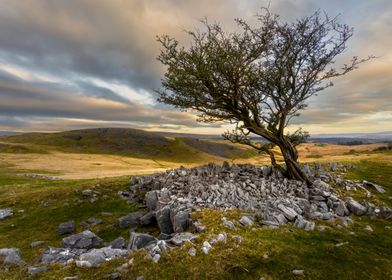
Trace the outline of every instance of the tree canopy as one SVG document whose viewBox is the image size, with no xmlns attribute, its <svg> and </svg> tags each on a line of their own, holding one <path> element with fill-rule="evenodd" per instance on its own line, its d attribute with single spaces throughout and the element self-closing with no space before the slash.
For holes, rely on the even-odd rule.
<svg viewBox="0 0 392 280">
<path fill-rule="evenodd" d="M 187 31 L 192 43 L 189 47 L 180 46 L 177 40 L 166 35 L 157 37 L 162 46 L 158 60 L 167 67 L 162 83 L 162 89 L 158 90 L 160 101 L 184 110 L 191 109 L 197 112 L 200 121 L 209 122 L 224 121 L 235 124 L 235 129 L 224 134 L 225 138 L 233 142 L 249 145 L 270 155 L 272 163 L 290 178 L 310 182 L 298 164 L 298 154 L 295 146 L 302 142 L 308 134 L 300 129 L 293 133 L 287 133 L 285 128 L 289 125 L 291 119 L 298 116 L 302 110 L 306 108 L 306 101 L 317 93 L 333 85 L 331 80 L 356 69 L 359 64 L 371 58 L 360 59 L 356 56 L 339 68 L 334 67 L 336 57 L 346 50 L 348 41 L 353 35 L 353 28 L 339 22 L 337 17 L 332 18 L 320 11 L 292 22 L 285 22 L 266 8 L 257 16 L 258 26 L 252 26 L 242 19 L 235 19 L 240 30 L 235 32 L 226 32 L 219 23 L 213 23 L 203 20 L 204 30 Z M 275 161 L 275 152 L 271 149 L 279 147 L 285 161 L 285 169 Z M 267 144 L 256 143 L 250 138 L 251 133 L 261 136 L 267 140 Z"/>
</svg>

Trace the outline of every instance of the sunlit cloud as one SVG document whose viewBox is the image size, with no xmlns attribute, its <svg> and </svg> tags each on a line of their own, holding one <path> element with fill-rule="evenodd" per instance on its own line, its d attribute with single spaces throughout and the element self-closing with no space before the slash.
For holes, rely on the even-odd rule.
<svg viewBox="0 0 392 280">
<path fill-rule="evenodd" d="M 354 27 L 355 34 L 348 46 L 348 50 L 338 62 L 343 62 L 353 55 L 365 57 L 370 54 L 377 55 L 376 59 L 362 66 L 356 71 L 336 81 L 335 86 L 310 99 L 309 106 L 300 117 L 292 122 L 292 129 L 301 126 L 313 133 L 392 130 L 391 112 L 392 108 L 392 88 L 390 80 L 392 76 L 392 38 L 389 33 L 392 22 L 392 2 L 388 0 L 362 1 L 282 0 L 271 1 L 201 0 L 180 1 L 176 0 L 137 0 L 125 1 L 83 0 L 75 2 L 66 0 L 18 1 L 0 1 L 0 104 L 0 130 L 58 130 L 88 127 L 115 126 L 193 133 L 220 133 L 231 127 L 226 124 L 203 124 L 197 122 L 194 112 L 180 112 L 169 106 L 157 103 L 154 90 L 159 88 L 164 69 L 156 59 L 159 52 L 159 45 L 155 40 L 155 35 L 168 34 L 177 38 L 185 45 L 190 44 L 184 30 L 201 27 L 199 20 L 205 17 L 222 23 L 227 30 L 235 29 L 234 18 L 242 17 L 255 24 L 254 16 L 260 7 L 269 5 L 272 11 L 280 14 L 284 20 L 293 20 L 321 9 L 332 15 L 340 14 L 340 20 Z"/>
</svg>

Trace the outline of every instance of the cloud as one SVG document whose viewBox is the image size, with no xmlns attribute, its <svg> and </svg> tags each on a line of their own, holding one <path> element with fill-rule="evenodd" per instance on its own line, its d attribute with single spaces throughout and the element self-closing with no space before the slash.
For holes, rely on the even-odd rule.
<svg viewBox="0 0 392 280">
<path fill-rule="evenodd" d="M 177 38 L 184 44 L 190 44 L 183 29 L 193 29 L 200 26 L 198 20 L 204 17 L 221 22 L 229 31 L 235 27 L 233 19 L 239 17 L 255 22 L 254 17 L 260 7 L 269 5 L 272 11 L 281 14 L 284 20 L 293 20 L 321 9 L 332 15 L 341 14 L 340 19 L 355 27 L 356 32 L 349 45 L 349 49 L 337 63 L 343 62 L 353 55 L 365 56 L 372 54 L 381 57 L 362 66 L 358 70 L 337 81 L 336 86 L 311 99 L 308 109 L 292 124 L 313 127 L 326 125 L 340 127 L 350 121 L 356 129 L 374 129 L 372 116 L 392 111 L 391 104 L 392 89 L 389 80 L 392 75 L 392 38 L 389 34 L 392 23 L 392 2 L 388 0 L 360 1 L 352 0 L 343 1 L 301 0 L 252 1 L 218 0 L 212 2 L 207 0 L 132 0 L 128 1 L 84 0 L 44 0 L 38 1 L 32 0 L 18 1 L 6 0 L 0 2 L 0 112 L 4 123 L 8 121 L 10 126 L 21 127 L 11 120 L 26 121 L 26 127 L 39 129 L 37 122 L 28 122 L 29 118 L 51 118 L 61 127 L 77 123 L 81 126 L 91 120 L 100 125 L 110 121 L 114 125 L 126 124 L 177 130 L 206 131 L 206 126 L 195 122 L 193 114 L 179 112 L 168 106 L 156 103 L 153 89 L 159 88 L 164 69 L 156 59 L 160 46 L 155 40 L 155 35 L 168 34 Z M 218 124 L 213 126 L 212 132 L 223 131 Z M 384 123 L 385 129 L 392 129 L 392 124 Z"/>
<path fill-rule="evenodd" d="M 121 98 L 110 98 L 114 93 L 110 90 L 85 83 L 78 89 L 84 93 L 81 95 L 79 91 L 75 92 L 73 86 L 67 86 L 44 82 L 13 82 L 12 76 L 8 79 L 2 79 L 0 74 L 0 115 L 5 116 L 19 117 L 74 118 L 88 120 L 103 121 L 142 123 L 155 125 L 162 124 L 164 125 L 169 124 L 189 126 L 191 127 L 196 126 L 195 118 L 192 114 L 188 113 L 173 111 L 166 111 L 140 104 L 131 103 L 131 101 L 123 102 Z M 89 93 L 84 92 L 87 89 Z"/>
</svg>

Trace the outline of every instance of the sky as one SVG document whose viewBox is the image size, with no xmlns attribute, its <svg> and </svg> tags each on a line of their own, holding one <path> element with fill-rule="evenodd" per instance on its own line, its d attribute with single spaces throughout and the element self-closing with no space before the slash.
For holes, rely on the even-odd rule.
<svg viewBox="0 0 392 280">
<path fill-rule="evenodd" d="M 348 44 L 348 50 L 336 60 L 337 65 L 347 62 L 354 54 L 363 57 L 374 54 L 377 58 L 360 66 L 358 70 L 334 81 L 335 86 L 320 93 L 309 100 L 309 106 L 291 125 L 291 129 L 301 127 L 313 134 L 387 131 L 392 129 L 392 1 L 388 0 L 233 0 L 28 0 L 22 1 L 0 0 L 0 130 L 25 131 L 57 131 L 96 127 L 127 127 L 158 131 L 212 134 L 222 133 L 230 127 L 225 123 L 208 124 L 197 122 L 194 112 L 181 112 L 170 106 L 158 103 L 154 90 L 159 88 L 165 69 L 156 59 L 160 47 L 155 35 L 167 34 L 176 38 L 184 45 L 189 44 L 189 39 L 184 31 L 201 27 L 200 20 L 206 17 L 210 20 L 220 22 L 228 32 L 235 29 L 234 18 L 243 18 L 253 24 L 260 8 L 269 5 L 272 12 L 280 14 L 283 20 L 290 21 L 311 14 L 317 10 L 325 11 L 332 16 L 339 15 L 340 21 L 354 27 L 354 35 Z"/>
</svg>

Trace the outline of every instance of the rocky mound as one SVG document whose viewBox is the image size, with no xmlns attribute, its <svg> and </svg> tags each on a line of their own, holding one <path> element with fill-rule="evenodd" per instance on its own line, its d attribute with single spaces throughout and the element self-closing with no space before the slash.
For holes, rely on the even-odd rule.
<svg viewBox="0 0 392 280">
<path fill-rule="evenodd" d="M 251 165 L 230 165 L 226 162 L 221 166 L 213 164 L 187 169 L 181 168 L 139 178 L 133 177 L 129 191 L 118 193 L 123 197 L 131 202 L 138 201 L 145 204 L 149 212 L 145 213 L 139 213 L 141 217 L 134 216 L 133 222 L 142 224 L 155 218 L 161 233 L 168 234 L 175 232 L 181 232 L 194 223 L 191 219 L 191 212 L 203 208 L 220 208 L 227 209 L 236 208 L 253 213 L 259 219 L 262 224 L 275 227 L 291 222 L 296 226 L 311 230 L 315 228 L 314 220 L 327 220 L 338 219 L 345 225 L 351 220 L 346 218 L 352 214 L 359 216 L 365 215 L 378 216 L 392 218 L 392 209 L 385 207 L 377 207 L 363 200 L 359 202 L 350 197 L 344 198 L 339 197 L 335 191 L 327 182 L 341 185 L 351 189 L 363 189 L 369 193 L 368 187 L 380 192 L 384 191 L 382 187 L 365 181 L 358 183 L 343 179 L 334 173 L 326 173 L 326 170 L 344 172 L 353 166 L 333 163 L 326 166 L 316 165 L 313 169 L 306 165 L 303 169 L 315 180 L 311 187 L 302 182 L 286 179 L 275 169 L 270 166 L 259 167 Z"/>
</svg>

